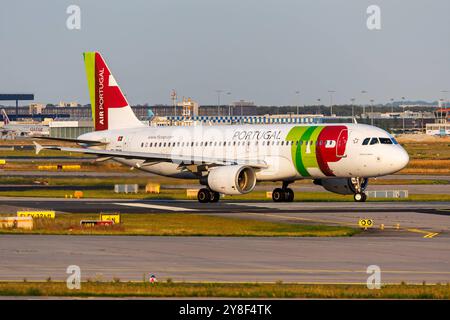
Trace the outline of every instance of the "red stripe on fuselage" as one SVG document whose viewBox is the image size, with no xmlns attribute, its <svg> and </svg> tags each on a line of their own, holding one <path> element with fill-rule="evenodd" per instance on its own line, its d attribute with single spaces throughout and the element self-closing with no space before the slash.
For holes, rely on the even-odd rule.
<svg viewBox="0 0 450 320">
<path fill-rule="evenodd" d="M 338 139 L 340 133 L 342 132 L 341 137 L 348 134 L 345 126 L 327 126 L 323 128 L 318 137 L 318 140 L 323 142 L 316 147 L 316 156 L 319 167 L 323 173 L 327 176 L 335 176 L 335 175 L 328 165 L 329 162 L 337 162 L 342 158 L 337 157 Z M 334 146 L 327 148 L 327 141 L 334 141 Z M 339 147 L 339 152 L 345 153 L 345 144 Z M 344 150 L 340 150 L 343 146 Z M 344 140 L 347 140 L 346 136 Z"/>
</svg>

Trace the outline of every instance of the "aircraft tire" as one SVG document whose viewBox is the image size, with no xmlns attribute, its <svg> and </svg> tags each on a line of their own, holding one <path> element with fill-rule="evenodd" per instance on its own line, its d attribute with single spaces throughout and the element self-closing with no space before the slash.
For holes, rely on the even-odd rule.
<svg viewBox="0 0 450 320">
<path fill-rule="evenodd" d="M 284 202 L 285 200 L 285 192 L 280 188 L 275 188 L 272 193 L 272 198 L 274 202 Z"/>
<path fill-rule="evenodd" d="M 207 203 L 211 201 L 211 194 L 210 190 L 206 189 L 207 188 L 203 188 L 199 190 L 197 196 L 199 202 L 202 203 Z"/>
<path fill-rule="evenodd" d="M 355 202 L 365 202 L 367 198 L 368 197 L 364 194 L 366 193 L 356 193 L 355 192 L 354 197 Z"/>
<path fill-rule="evenodd" d="M 293 202 L 294 198 L 295 195 L 293 190 L 290 188 L 288 188 L 284 190 L 285 196 L 285 202 Z"/>
<path fill-rule="evenodd" d="M 219 202 L 220 198 L 220 194 L 219 192 L 211 191 L 210 192 L 210 202 L 213 203 Z"/>
</svg>

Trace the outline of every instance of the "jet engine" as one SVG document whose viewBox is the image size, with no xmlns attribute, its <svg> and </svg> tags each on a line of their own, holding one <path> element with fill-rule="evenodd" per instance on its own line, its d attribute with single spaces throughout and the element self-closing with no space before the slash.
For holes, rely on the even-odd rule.
<svg viewBox="0 0 450 320">
<path fill-rule="evenodd" d="M 348 195 L 358 193 L 355 185 L 358 178 L 330 178 L 328 179 L 316 179 L 312 182 L 317 185 L 320 185 L 328 191 L 335 193 L 344 195 Z M 368 182 L 368 178 L 359 178 L 360 180 L 361 188 L 360 192 L 362 192 L 367 188 Z"/>
<path fill-rule="evenodd" d="M 256 174 L 252 167 L 237 165 L 233 165 L 231 166 L 224 166 L 218 167 L 211 169 L 207 177 L 207 184 L 211 190 L 225 194 L 234 195 L 243 194 L 251 192 L 254 188 L 256 184 Z"/>
</svg>

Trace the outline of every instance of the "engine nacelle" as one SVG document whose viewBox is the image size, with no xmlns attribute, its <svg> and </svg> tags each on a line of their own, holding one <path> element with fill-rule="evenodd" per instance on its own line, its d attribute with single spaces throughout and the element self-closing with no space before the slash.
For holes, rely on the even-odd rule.
<svg viewBox="0 0 450 320">
<path fill-rule="evenodd" d="M 207 183 L 211 190 L 225 194 L 231 195 L 235 195 L 248 193 L 252 191 L 256 184 L 256 174 L 253 168 L 246 166 L 235 165 L 231 166 L 224 166 L 218 167 L 211 169 L 207 177 Z"/>
<path fill-rule="evenodd" d="M 327 179 L 316 179 L 312 182 L 317 185 L 320 185 L 328 191 L 339 194 L 346 195 L 355 194 L 356 192 L 355 187 L 350 178 L 331 178 Z M 363 191 L 367 188 L 368 182 L 368 178 L 363 178 L 361 185 L 361 191 Z"/>
</svg>

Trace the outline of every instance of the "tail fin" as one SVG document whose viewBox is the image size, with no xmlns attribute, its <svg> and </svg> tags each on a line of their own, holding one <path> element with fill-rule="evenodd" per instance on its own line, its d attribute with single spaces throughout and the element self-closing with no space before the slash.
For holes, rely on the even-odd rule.
<svg viewBox="0 0 450 320">
<path fill-rule="evenodd" d="M 88 83 L 92 111 L 92 115 L 96 131 L 105 130 L 139 127 L 144 126 L 136 117 L 117 83 L 105 62 L 100 53 L 96 52 L 84 52 L 84 59 Z"/>
<path fill-rule="evenodd" d="M 9 118 L 4 108 L 3 110 L 2 108 L 1 113 L 2 111 L 3 120 L 5 125 L 9 124 L 10 122 Z"/>
</svg>

